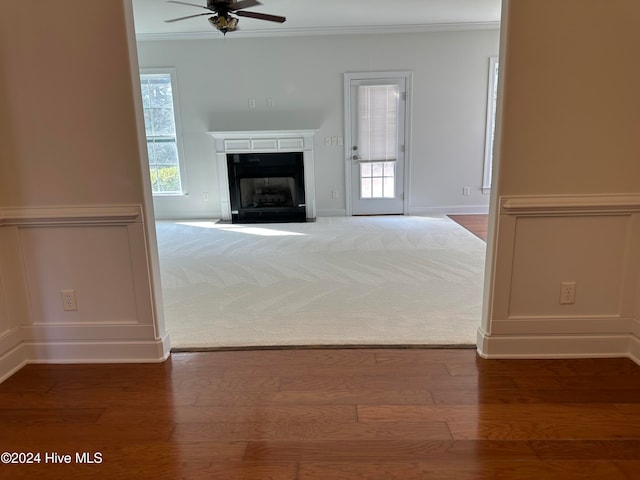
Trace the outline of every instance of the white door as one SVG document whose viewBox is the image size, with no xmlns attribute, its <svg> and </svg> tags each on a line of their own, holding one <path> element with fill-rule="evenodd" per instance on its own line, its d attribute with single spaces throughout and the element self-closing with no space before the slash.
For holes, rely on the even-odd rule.
<svg viewBox="0 0 640 480">
<path fill-rule="evenodd" d="M 407 76 L 400 76 L 384 78 L 362 78 L 362 74 L 347 74 L 358 78 L 348 78 L 348 107 L 347 118 L 351 118 L 347 135 L 347 177 L 351 177 L 347 187 L 349 194 L 352 215 L 403 214 L 404 210 L 406 119 Z"/>
</svg>

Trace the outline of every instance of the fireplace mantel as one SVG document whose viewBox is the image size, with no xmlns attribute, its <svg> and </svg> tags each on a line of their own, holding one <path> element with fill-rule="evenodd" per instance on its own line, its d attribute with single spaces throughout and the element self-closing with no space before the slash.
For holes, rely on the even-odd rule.
<svg viewBox="0 0 640 480">
<path fill-rule="evenodd" d="M 308 221 L 316 218 L 313 146 L 313 137 L 317 130 L 305 129 L 296 129 L 294 130 L 269 130 L 247 131 L 219 131 L 207 132 L 215 141 L 222 220 L 231 220 L 231 210 L 227 164 L 227 153 L 274 152 L 303 152 L 306 213 Z"/>
</svg>

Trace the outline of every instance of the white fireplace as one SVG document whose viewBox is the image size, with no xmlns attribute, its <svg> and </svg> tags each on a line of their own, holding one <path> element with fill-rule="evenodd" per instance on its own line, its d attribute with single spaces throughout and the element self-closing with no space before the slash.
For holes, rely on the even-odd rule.
<svg viewBox="0 0 640 480">
<path fill-rule="evenodd" d="M 231 220 L 232 216 L 228 164 L 228 154 L 259 153 L 274 153 L 299 152 L 303 155 L 306 220 L 312 220 L 316 218 L 313 144 L 313 137 L 317 130 L 306 130 L 282 130 L 272 131 L 268 130 L 252 131 L 228 131 L 206 132 L 215 139 L 217 169 L 218 173 L 221 211 L 223 220 Z"/>
</svg>

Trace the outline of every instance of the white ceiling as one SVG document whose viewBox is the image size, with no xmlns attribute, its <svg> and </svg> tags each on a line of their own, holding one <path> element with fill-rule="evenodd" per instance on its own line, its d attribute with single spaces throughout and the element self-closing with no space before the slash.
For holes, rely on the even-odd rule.
<svg viewBox="0 0 640 480">
<path fill-rule="evenodd" d="M 288 20 L 282 24 L 242 17 L 239 22 L 239 30 L 227 35 L 244 36 L 356 33 L 374 33 L 378 31 L 414 31 L 457 28 L 496 28 L 500 19 L 501 0 L 260 0 L 262 5 L 246 9 L 250 11 L 285 16 Z M 214 30 L 207 21 L 207 15 L 173 23 L 165 23 L 165 20 L 206 12 L 201 8 L 169 3 L 164 0 L 133 0 L 136 33 L 139 39 L 222 37 L 220 33 Z M 186 2 L 204 6 L 207 0 L 183 0 Z"/>
</svg>

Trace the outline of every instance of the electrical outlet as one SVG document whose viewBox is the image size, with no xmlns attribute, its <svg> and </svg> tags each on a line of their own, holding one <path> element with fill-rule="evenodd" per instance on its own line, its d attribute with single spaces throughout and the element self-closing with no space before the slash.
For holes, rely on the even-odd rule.
<svg viewBox="0 0 640 480">
<path fill-rule="evenodd" d="M 331 191 L 331 195 L 333 199 L 337 199 L 339 195 L 338 192 L 339 191 L 333 190 Z"/>
<path fill-rule="evenodd" d="M 248 101 L 249 108 L 256 108 L 256 100 L 254 98 L 250 98 Z"/>
<path fill-rule="evenodd" d="M 470 195 L 470 187 L 463 187 L 463 195 L 466 196 Z"/>
<path fill-rule="evenodd" d="M 204 192 L 203 195 L 203 200 L 205 201 L 209 201 L 209 194 L 208 192 Z"/>
<path fill-rule="evenodd" d="M 64 311 L 77 311 L 77 303 L 75 290 L 72 289 L 68 290 L 62 290 L 61 292 L 63 308 Z"/>
<path fill-rule="evenodd" d="M 575 304 L 576 288 L 576 282 L 562 282 L 560 292 L 560 304 Z"/>
</svg>

